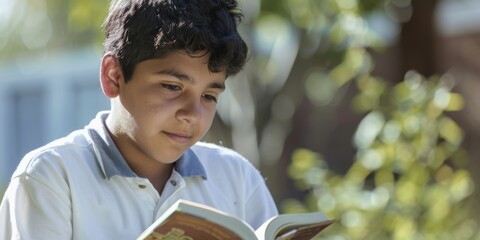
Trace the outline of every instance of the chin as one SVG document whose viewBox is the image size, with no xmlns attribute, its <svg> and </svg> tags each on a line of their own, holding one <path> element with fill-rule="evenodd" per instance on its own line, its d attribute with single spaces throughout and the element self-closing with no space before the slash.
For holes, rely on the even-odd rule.
<svg viewBox="0 0 480 240">
<path fill-rule="evenodd" d="M 157 162 L 161 163 L 168 164 L 172 163 L 178 160 L 182 155 L 185 151 L 183 151 L 179 153 L 178 152 L 166 154 L 161 154 L 161 153 L 156 156 L 159 156 L 154 158 Z"/>
</svg>

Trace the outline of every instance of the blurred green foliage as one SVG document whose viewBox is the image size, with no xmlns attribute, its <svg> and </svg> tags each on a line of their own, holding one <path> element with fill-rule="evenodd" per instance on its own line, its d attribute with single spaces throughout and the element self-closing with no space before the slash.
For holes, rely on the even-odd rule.
<svg viewBox="0 0 480 240">
<path fill-rule="evenodd" d="M 367 49 L 380 49 L 384 46 L 381 37 L 369 27 L 367 17 L 375 11 L 377 7 L 383 7 L 386 1 L 382 0 L 359 1 L 355 0 L 262 0 L 259 9 L 248 23 L 253 55 L 251 67 L 247 66 L 248 79 L 238 79 L 249 83 L 231 88 L 236 102 L 242 102 L 242 108 L 237 108 L 232 104 L 225 108 L 220 107 L 218 112 L 223 125 L 231 129 L 221 129 L 222 132 L 232 132 L 233 147 L 240 151 L 261 168 L 271 179 L 271 188 L 275 194 L 282 186 L 280 176 L 275 180 L 277 173 L 269 173 L 269 169 L 280 161 L 288 143 L 296 115 L 306 103 L 321 107 L 328 105 L 335 109 L 337 103 L 354 78 L 360 75 L 369 73 L 374 65 Z M 319 124 L 312 121 L 312 126 L 304 126 L 311 132 L 321 132 Z M 254 129 L 248 132 L 255 139 L 246 139 L 245 129 Z M 318 136 L 310 142 L 329 141 L 325 139 L 318 140 L 324 136 Z M 248 10 L 250 1 L 243 0 L 243 6 Z M 249 119 L 250 113 L 244 109 L 253 109 L 255 115 Z M 332 123 L 335 116 L 326 116 Z M 248 100 L 242 99 L 242 96 L 249 96 Z M 240 117 L 243 121 L 236 121 Z"/>
<path fill-rule="evenodd" d="M 351 102 L 352 108 L 364 115 L 352 140 L 357 150 L 353 163 L 345 174 L 332 171 L 321 153 L 305 148 L 298 149 L 293 153 L 289 173 L 298 188 L 309 192 L 304 202 L 292 199 L 284 202 L 283 211 L 288 212 L 324 211 L 329 217 L 338 219 L 337 223 L 319 237 L 328 239 L 480 239 L 479 226 L 475 213 L 475 186 L 468 170 L 468 156 L 461 145 L 465 134 L 460 126 L 449 116 L 448 112 L 462 109 L 464 102 L 463 97 L 452 91 L 455 82 L 449 75 L 427 78 L 412 71 L 405 74 L 405 80 L 393 86 L 383 79 L 371 75 L 374 64 L 368 51 L 384 47 L 382 40 L 371 28 L 368 19 L 373 15 L 408 6 L 412 2 L 397 0 L 369 0 L 365 1 L 347 0 L 286 0 L 280 1 L 268 0 L 262 2 L 262 9 L 252 27 L 264 37 L 267 46 L 275 46 L 274 36 L 281 37 L 283 32 L 298 34 L 297 44 L 284 45 L 283 51 L 298 47 L 297 59 L 291 69 L 292 75 L 279 87 L 279 76 L 287 65 L 271 61 L 277 56 L 269 51 L 258 51 L 257 56 L 259 82 L 271 90 L 256 94 L 266 109 L 258 112 L 268 112 L 269 105 L 264 103 L 272 99 L 290 97 L 296 108 L 306 101 L 320 108 L 329 104 L 349 86 L 355 86 L 358 93 Z M 274 118 L 282 114 L 271 114 L 265 122 L 277 122 L 288 129 L 292 126 Z M 274 31 L 286 28 L 291 29 L 287 31 Z M 297 97 L 305 92 L 306 98 Z M 317 130 L 308 126 L 313 133 Z"/>
<path fill-rule="evenodd" d="M 93 43 L 101 43 L 103 36 L 101 26 L 108 10 L 109 1 L 85 0 L 17 0 L 4 2 L 2 7 L 4 11 L 0 11 L 0 30 L 2 30 L 2 36 L 0 36 L 0 60 L 12 58 L 21 55 L 29 55 L 36 54 L 50 50 L 74 49 L 92 45 Z M 94 44 L 94 46 L 101 47 L 101 44 Z"/>
<path fill-rule="evenodd" d="M 461 145 L 464 133 L 454 120 L 449 117 L 447 112 L 461 109 L 463 105 L 462 97 L 451 91 L 455 81 L 448 76 L 427 79 L 414 72 L 408 72 L 404 81 L 392 86 L 377 78 L 366 76 L 356 82 L 360 91 L 353 102 L 354 108 L 366 114 L 355 132 L 354 143 L 358 150 L 353 164 L 345 175 L 340 175 L 330 170 L 321 154 L 305 149 L 299 149 L 293 154 L 289 174 L 296 182 L 298 188 L 311 191 L 305 203 L 294 200 L 287 201 L 284 207 L 286 212 L 313 211 L 322 210 L 330 217 L 339 220 L 334 226 L 321 235 L 322 239 L 474 239 L 480 238 L 479 225 L 472 210 L 475 205 L 473 192 L 475 187 L 467 167 L 468 157 Z"/>
</svg>

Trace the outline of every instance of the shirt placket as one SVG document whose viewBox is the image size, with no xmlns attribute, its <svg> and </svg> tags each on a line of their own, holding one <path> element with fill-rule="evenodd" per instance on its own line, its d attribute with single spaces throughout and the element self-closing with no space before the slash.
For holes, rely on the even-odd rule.
<svg viewBox="0 0 480 240">
<path fill-rule="evenodd" d="M 168 180 L 166 184 L 158 202 L 155 209 L 154 220 L 158 218 L 161 214 L 167 210 L 167 208 L 171 206 L 178 198 L 177 196 L 186 185 L 186 184 L 183 178 L 178 172 L 174 171 L 173 171 L 171 176 Z"/>
</svg>

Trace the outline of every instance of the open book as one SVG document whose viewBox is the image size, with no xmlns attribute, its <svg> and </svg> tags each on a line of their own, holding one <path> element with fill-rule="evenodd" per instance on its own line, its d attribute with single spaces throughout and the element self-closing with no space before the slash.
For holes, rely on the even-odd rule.
<svg viewBox="0 0 480 240">
<path fill-rule="evenodd" d="M 179 200 L 137 238 L 137 240 L 168 240 L 172 239 L 193 240 L 202 239 L 217 240 L 233 240 L 237 239 L 246 240 L 287 240 L 291 239 L 300 240 L 308 240 L 319 234 L 323 230 L 334 222 L 334 220 L 330 220 L 322 213 L 285 214 L 274 217 L 265 222 L 261 227 L 255 230 L 242 220 L 211 207 L 196 203 L 184 200 Z"/>
</svg>

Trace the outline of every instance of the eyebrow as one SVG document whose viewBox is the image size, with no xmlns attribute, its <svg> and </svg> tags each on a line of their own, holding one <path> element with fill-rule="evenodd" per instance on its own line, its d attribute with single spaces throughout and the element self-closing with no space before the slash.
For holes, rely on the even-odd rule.
<svg viewBox="0 0 480 240">
<path fill-rule="evenodd" d="M 169 70 L 163 70 L 156 72 L 157 74 L 168 75 L 176 78 L 182 81 L 185 81 L 194 83 L 195 81 L 188 75 L 178 71 L 171 69 L 167 69 Z M 223 90 L 225 89 L 225 85 L 223 82 L 219 81 L 216 81 L 211 83 L 207 86 L 210 88 L 214 88 Z"/>
</svg>

